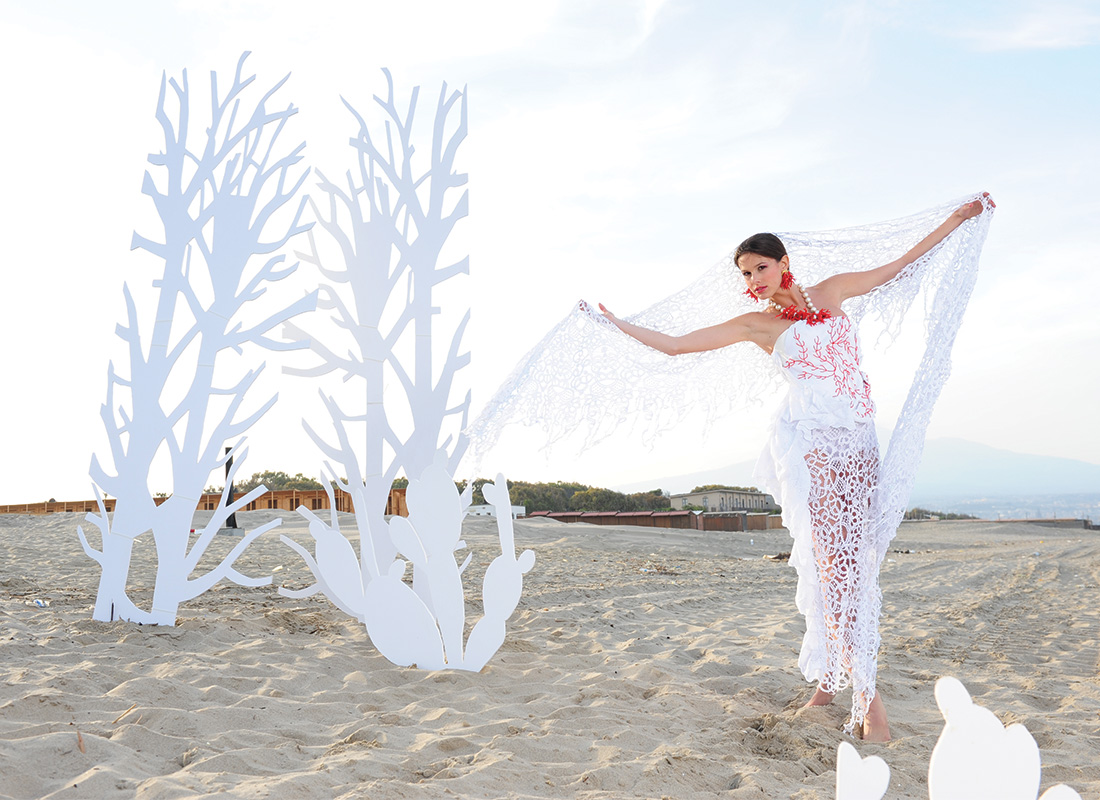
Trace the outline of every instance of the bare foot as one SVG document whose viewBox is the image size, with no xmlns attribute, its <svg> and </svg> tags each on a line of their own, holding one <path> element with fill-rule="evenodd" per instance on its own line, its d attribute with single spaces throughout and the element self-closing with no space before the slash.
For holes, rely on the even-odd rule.
<svg viewBox="0 0 1100 800">
<path fill-rule="evenodd" d="M 806 703 L 804 707 L 824 706 L 829 704 L 834 700 L 834 695 L 824 691 L 820 688 L 818 688 L 812 698 Z"/>
<path fill-rule="evenodd" d="M 873 742 L 887 742 L 891 740 L 886 712 L 880 694 L 876 693 L 870 704 L 862 726 L 861 737 L 864 741 Z"/>
</svg>

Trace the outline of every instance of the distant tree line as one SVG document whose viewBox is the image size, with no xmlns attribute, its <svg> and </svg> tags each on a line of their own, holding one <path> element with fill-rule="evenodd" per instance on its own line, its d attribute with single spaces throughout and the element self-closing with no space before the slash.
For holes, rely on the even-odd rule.
<svg viewBox="0 0 1100 800">
<path fill-rule="evenodd" d="M 319 482 L 312 478 L 306 477 L 299 473 L 293 476 L 288 476 L 284 471 L 265 471 L 255 473 L 248 479 L 234 483 L 233 488 L 236 494 L 246 493 L 262 484 L 270 491 L 289 490 L 301 490 L 324 489 L 323 485 Z M 211 487 L 206 488 L 206 493 L 219 493 L 223 491 L 223 487 Z"/>
<path fill-rule="evenodd" d="M 561 512 L 570 511 L 588 512 L 605 511 L 661 511 L 670 509 L 670 499 L 660 488 L 649 491 L 627 494 L 609 489 L 570 482 L 543 483 L 539 482 L 509 481 L 509 493 L 514 504 L 525 506 L 528 513 L 539 511 Z"/>
<path fill-rule="evenodd" d="M 542 511 L 560 512 L 573 511 L 662 511 L 671 509 L 669 496 L 660 489 L 628 494 L 609 489 L 572 482 L 532 482 L 507 481 L 512 504 L 526 507 L 527 512 Z M 234 491 L 240 495 L 263 483 L 269 491 L 324 489 L 323 485 L 315 479 L 306 477 L 299 473 L 292 477 L 281 471 L 266 471 L 253 474 L 249 479 L 234 484 Z M 479 478 L 474 480 L 474 488 L 471 501 L 474 505 L 486 504 L 481 487 L 491 479 Z M 408 478 L 400 477 L 393 481 L 392 488 L 408 488 Z M 460 492 L 465 489 L 465 482 L 455 482 Z M 221 492 L 221 487 L 208 487 L 207 492 Z M 736 488 L 710 486 L 695 491 L 719 488 Z"/>
<path fill-rule="evenodd" d="M 944 520 L 976 520 L 981 518 L 972 515 L 949 512 L 934 511 L 918 507 L 915 507 L 905 512 L 904 519 L 909 520 L 917 520 L 933 518 Z"/>
<path fill-rule="evenodd" d="M 624 493 L 600 487 L 596 487 L 574 482 L 533 482 L 508 480 L 508 486 L 512 504 L 525 506 L 528 513 L 536 511 L 564 512 L 571 511 L 659 511 L 672 510 L 669 495 L 659 488 L 644 492 Z M 760 491 L 755 487 L 747 487 L 712 484 L 694 487 L 693 493 L 719 490 Z M 485 504 L 480 488 L 490 479 L 479 478 L 474 480 L 474 489 L 471 503 L 475 505 Z M 393 481 L 393 488 L 407 488 L 408 480 L 403 477 Z M 687 504 L 682 507 L 687 510 L 705 511 L 704 507 Z M 465 489 L 465 482 L 455 482 L 460 492 Z"/>
<path fill-rule="evenodd" d="M 660 489 L 630 494 L 573 482 L 533 482 L 508 480 L 510 501 L 515 505 L 525 506 L 527 513 L 538 511 L 562 512 L 571 511 L 658 511 L 671 509 L 669 497 Z M 475 506 L 486 503 L 480 489 L 489 479 L 479 478 L 474 480 L 474 488 L 471 501 Z M 406 479 L 399 479 L 393 483 L 396 488 L 407 485 Z M 460 491 L 464 490 L 465 482 L 455 483 Z"/>
</svg>

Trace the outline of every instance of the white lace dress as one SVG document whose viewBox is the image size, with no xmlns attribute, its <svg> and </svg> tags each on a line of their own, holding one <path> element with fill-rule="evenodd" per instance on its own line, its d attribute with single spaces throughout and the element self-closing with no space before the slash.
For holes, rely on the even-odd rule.
<svg viewBox="0 0 1100 800">
<path fill-rule="evenodd" d="M 860 368 L 861 356 L 855 326 L 843 315 L 815 325 L 797 321 L 777 338 L 772 357 L 790 387 L 774 423 L 770 443 L 757 464 L 755 479 L 782 505 L 784 521 L 793 539 L 791 561 L 798 574 L 796 605 L 807 621 L 799 662 L 803 675 L 831 694 L 853 685 L 852 715 L 845 729 L 861 724 L 874 693 L 881 593 L 878 586 L 879 548 L 874 544 L 875 497 L 880 485 L 880 463 L 869 384 Z"/>
</svg>

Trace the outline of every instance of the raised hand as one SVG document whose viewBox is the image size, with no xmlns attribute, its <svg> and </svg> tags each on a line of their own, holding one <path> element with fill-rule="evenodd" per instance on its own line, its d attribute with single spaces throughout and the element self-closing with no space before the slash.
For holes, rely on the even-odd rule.
<svg viewBox="0 0 1100 800">
<path fill-rule="evenodd" d="M 983 210 L 984 206 L 982 200 L 976 200 L 965 204 L 957 209 L 954 214 L 964 220 L 972 218 L 979 215 Z M 982 196 L 986 199 L 991 207 L 995 208 L 996 206 L 988 192 L 984 192 Z"/>
</svg>

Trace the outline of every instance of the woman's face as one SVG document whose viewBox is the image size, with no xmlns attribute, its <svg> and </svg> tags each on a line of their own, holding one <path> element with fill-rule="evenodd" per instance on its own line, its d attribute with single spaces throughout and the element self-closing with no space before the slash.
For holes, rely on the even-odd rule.
<svg viewBox="0 0 1100 800">
<path fill-rule="evenodd" d="M 758 254 L 746 253 L 739 258 L 737 263 L 745 280 L 749 291 L 759 299 L 770 299 L 780 287 L 783 271 L 788 268 L 789 261 L 787 255 L 779 260 Z"/>
</svg>

